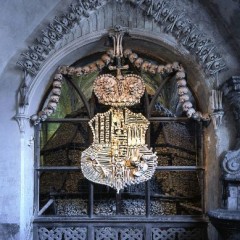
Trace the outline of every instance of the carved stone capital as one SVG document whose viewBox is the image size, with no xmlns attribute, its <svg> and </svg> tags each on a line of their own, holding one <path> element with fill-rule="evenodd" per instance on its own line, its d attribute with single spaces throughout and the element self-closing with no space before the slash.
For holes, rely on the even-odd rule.
<svg viewBox="0 0 240 240">
<path fill-rule="evenodd" d="M 235 119 L 238 120 L 240 120 L 240 76 L 233 76 L 227 81 L 226 81 L 222 88 L 223 90 L 224 96 L 228 99 L 229 103 L 233 106 L 234 110 Z"/>
<path fill-rule="evenodd" d="M 21 113 L 19 113 L 14 116 L 16 117 L 14 117 L 17 122 L 19 126 L 20 132 L 23 133 L 25 132 L 25 129 L 26 121 L 29 121 L 29 116 L 28 118 L 25 114 Z"/>
<path fill-rule="evenodd" d="M 240 179 L 240 149 L 232 151 L 228 151 L 223 160 L 222 164 L 224 175 L 225 178 L 235 179 L 234 180 Z"/>
</svg>

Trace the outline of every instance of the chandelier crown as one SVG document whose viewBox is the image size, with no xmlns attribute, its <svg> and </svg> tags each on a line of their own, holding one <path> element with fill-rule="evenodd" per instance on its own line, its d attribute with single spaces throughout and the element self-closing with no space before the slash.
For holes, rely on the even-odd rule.
<svg viewBox="0 0 240 240">
<path fill-rule="evenodd" d="M 133 74 L 129 74 L 122 76 L 122 75 L 115 77 L 110 74 L 103 74 L 96 78 L 93 88 L 96 95 L 100 103 L 107 105 L 110 105 L 115 107 L 130 106 L 134 105 L 140 102 L 140 98 L 143 96 L 145 90 L 145 86 L 143 81 L 141 77 L 137 75 Z"/>
</svg>

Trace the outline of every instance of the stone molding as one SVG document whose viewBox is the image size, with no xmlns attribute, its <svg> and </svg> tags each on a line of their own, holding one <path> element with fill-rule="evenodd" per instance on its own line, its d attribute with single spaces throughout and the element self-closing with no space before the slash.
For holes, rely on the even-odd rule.
<svg viewBox="0 0 240 240">
<path fill-rule="evenodd" d="M 239 141 L 240 135 L 240 76 L 234 76 L 224 83 L 222 87 L 223 93 L 225 97 L 231 106 L 232 106 L 234 115 L 236 121 L 237 139 L 236 147 L 234 148 L 237 150 L 229 151 L 228 151 L 224 158 L 223 162 L 222 164 L 225 178 L 233 179 L 236 180 L 240 180 L 240 145 Z"/>
<path fill-rule="evenodd" d="M 224 60 L 220 53 L 217 52 L 217 47 L 212 39 L 207 36 L 197 25 L 194 21 L 190 20 L 187 14 L 182 10 L 175 7 L 173 1 L 167 1 L 159 0 L 155 1 L 151 0 L 127 0 L 119 1 L 115 0 L 121 5 L 130 3 L 133 8 L 141 8 L 144 14 L 145 14 L 159 24 L 164 32 L 174 37 L 179 44 L 196 56 L 197 61 L 203 68 L 207 74 L 214 75 L 227 68 Z M 41 31 L 32 45 L 28 47 L 28 50 L 24 51 L 17 63 L 23 70 L 32 75 L 35 76 L 41 68 L 46 60 L 58 49 L 61 48 L 70 42 L 79 37 L 79 32 L 83 31 L 81 24 L 85 21 L 88 21 L 89 17 L 100 8 L 111 2 L 111 0 L 84 0 L 86 1 L 79 0 L 78 3 L 72 3 L 68 9 L 64 14 L 60 14 Z"/>
<path fill-rule="evenodd" d="M 46 68 L 46 63 L 50 61 L 57 54 L 79 39 L 89 35 L 98 36 L 100 32 L 107 32 L 106 29 L 112 28 L 114 23 L 119 22 L 123 23 L 123 26 L 129 28 L 130 35 L 138 30 L 152 31 L 153 30 L 149 25 L 147 21 L 152 20 L 160 27 L 161 34 L 157 34 L 159 37 L 164 34 L 174 38 L 177 44 L 188 53 L 190 52 L 195 58 L 197 63 L 205 70 L 206 74 L 214 76 L 227 67 L 221 55 L 215 50 L 217 49 L 213 41 L 202 31 L 200 31 L 196 24 L 190 20 L 186 13 L 174 6 L 172 1 L 167 1 L 159 0 L 155 1 L 143 0 L 125 0 L 121 1 L 113 0 L 88 0 L 84 1 L 80 0 L 77 2 L 73 2 L 65 12 L 57 15 L 44 29 L 40 31 L 35 40 L 21 55 L 17 64 L 21 67 L 25 74 L 24 78 L 18 93 L 19 98 L 18 103 L 19 109 L 17 110 L 23 114 L 15 116 L 21 126 L 21 131 L 24 132 L 23 122 L 25 122 L 28 102 L 31 97 L 31 92 L 35 81 L 39 78 L 39 74 Z M 118 8 L 124 7 L 131 10 L 130 13 L 123 12 L 124 17 L 120 14 L 118 19 L 115 13 L 111 15 L 111 20 L 106 21 L 106 18 L 109 14 L 109 10 L 113 5 Z M 144 18 L 137 17 L 134 24 L 130 22 L 131 11 L 135 12 L 132 15 L 138 14 Z M 26 82 L 25 77 L 31 80 Z M 144 34 L 143 39 L 148 38 Z M 101 17 L 104 21 L 99 21 Z"/>
</svg>

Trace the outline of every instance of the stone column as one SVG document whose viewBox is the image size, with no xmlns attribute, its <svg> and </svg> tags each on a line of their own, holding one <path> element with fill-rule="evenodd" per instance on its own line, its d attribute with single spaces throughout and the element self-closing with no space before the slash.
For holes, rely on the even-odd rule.
<svg viewBox="0 0 240 240">
<path fill-rule="evenodd" d="M 223 193 L 223 208 L 214 210 L 208 213 L 210 220 L 217 229 L 224 240 L 229 240 L 240 239 L 240 76 L 234 76 L 230 79 L 223 85 L 222 89 L 225 97 L 232 107 L 236 123 L 236 127 L 237 135 L 235 147 L 233 150 L 226 153 L 222 162 L 222 171 Z"/>
</svg>

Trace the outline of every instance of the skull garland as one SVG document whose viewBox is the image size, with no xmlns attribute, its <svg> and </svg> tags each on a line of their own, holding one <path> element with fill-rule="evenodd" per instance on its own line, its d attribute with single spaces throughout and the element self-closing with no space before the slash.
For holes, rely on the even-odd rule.
<svg viewBox="0 0 240 240">
<path fill-rule="evenodd" d="M 52 91 L 47 104 L 46 102 L 46 107 L 41 111 L 37 114 L 32 115 L 31 117 L 31 121 L 32 121 L 34 125 L 36 125 L 42 121 L 44 121 L 49 117 L 56 111 L 59 101 L 61 94 L 61 89 L 63 82 L 63 77 L 64 75 L 75 76 L 87 75 L 87 74 L 98 71 L 105 67 L 107 65 L 112 61 L 112 56 L 111 51 L 108 51 L 108 53 L 104 54 L 101 58 L 94 62 L 88 65 L 81 67 L 60 66 L 58 69 L 57 73 L 53 76 Z M 26 60 L 23 64 L 25 65 L 23 67 L 27 68 L 30 71 L 35 71 L 35 67 L 34 62 L 29 56 L 29 60 Z M 41 54 L 44 50 L 44 49 L 40 44 L 37 49 Z M 46 41 L 46 44 L 50 44 L 50 42 Z"/>
<path fill-rule="evenodd" d="M 133 53 L 131 49 L 126 49 L 123 54 L 125 58 L 129 58 L 129 60 L 135 67 L 151 74 L 158 74 L 162 75 L 167 74 L 167 75 L 173 72 L 176 72 L 176 78 L 178 90 L 179 100 L 183 107 L 183 111 L 187 113 L 186 114 L 188 118 L 192 118 L 199 121 L 201 120 L 205 121 L 209 121 L 209 117 L 208 114 L 203 114 L 199 112 L 198 112 L 194 109 L 192 104 L 189 100 L 190 98 L 188 94 L 189 90 L 187 86 L 186 75 L 186 74 L 183 68 L 179 63 L 175 62 L 171 64 L 161 65 L 157 65 L 150 63 L 152 62 L 145 61 L 141 58 L 135 53 Z"/>
</svg>

